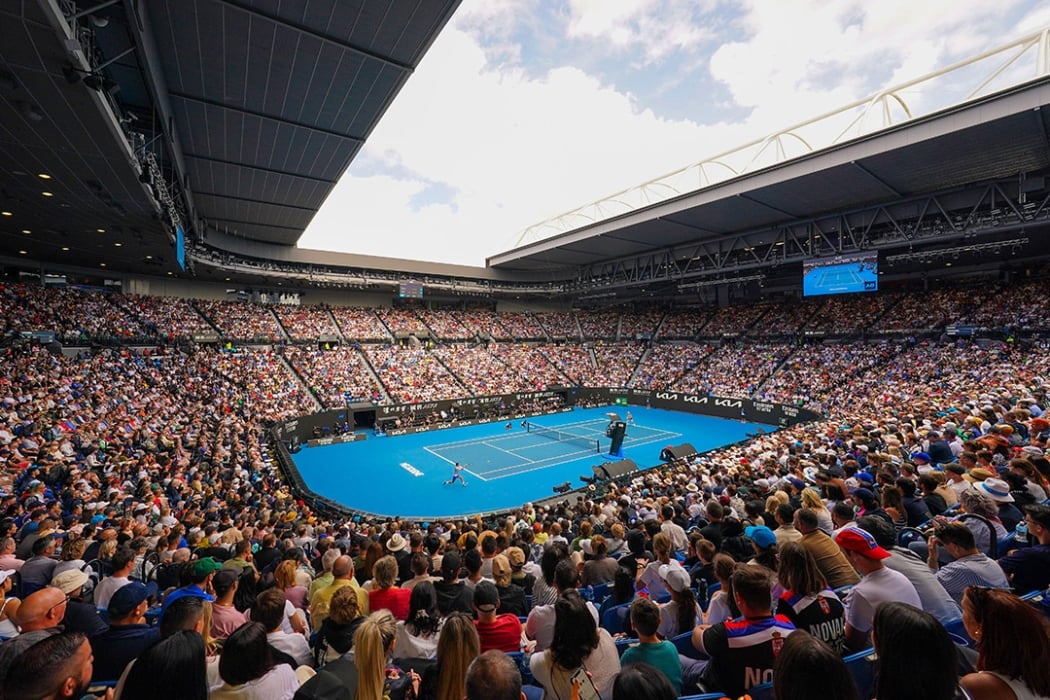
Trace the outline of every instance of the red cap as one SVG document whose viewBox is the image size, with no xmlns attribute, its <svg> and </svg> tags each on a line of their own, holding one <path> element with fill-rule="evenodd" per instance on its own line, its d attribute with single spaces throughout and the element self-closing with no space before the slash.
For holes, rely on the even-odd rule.
<svg viewBox="0 0 1050 700">
<path fill-rule="evenodd" d="M 835 541 L 842 549 L 856 552 L 870 559 L 882 560 L 890 557 L 891 553 L 880 547 L 870 533 L 856 528 L 846 528 L 836 536 Z"/>
</svg>

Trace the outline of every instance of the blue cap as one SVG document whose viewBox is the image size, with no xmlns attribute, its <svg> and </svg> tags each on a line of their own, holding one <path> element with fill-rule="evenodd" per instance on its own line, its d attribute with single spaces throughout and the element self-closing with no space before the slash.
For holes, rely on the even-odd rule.
<svg viewBox="0 0 1050 700">
<path fill-rule="evenodd" d="M 924 452 L 916 452 L 911 455 L 913 460 L 921 459 L 929 463 L 931 459 L 928 453 Z"/>
<path fill-rule="evenodd" d="M 868 483 L 874 483 L 874 477 L 870 473 L 864 472 L 858 472 L 855 477 L 860 481 Z"/>
<path fill-rule="evenodd" d="M 776 544 L 776 537 L 772 530 L 765 526 L 750 526 L 745 529 L 745 535 L 750 539 L 761 549 L 767 549 Z"/>
</svg>

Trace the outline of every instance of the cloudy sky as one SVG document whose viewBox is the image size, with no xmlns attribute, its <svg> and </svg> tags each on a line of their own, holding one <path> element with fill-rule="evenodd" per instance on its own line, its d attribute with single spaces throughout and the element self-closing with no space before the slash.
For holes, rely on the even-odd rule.
<svg viewBox="0 0 1050 700">
<path fill-rule="evenodd" d="M 527 227 L 813 117 L 998 46 L 1050 23 L 1050 4 L 1026 0 L 839 0 L 464 0 L 300 240 L 300 247 L 481 266 L 487 256 L 513 248 Z M 929 96 L 915 90 L 910 98 L 920 110 Z"/>
</svg>

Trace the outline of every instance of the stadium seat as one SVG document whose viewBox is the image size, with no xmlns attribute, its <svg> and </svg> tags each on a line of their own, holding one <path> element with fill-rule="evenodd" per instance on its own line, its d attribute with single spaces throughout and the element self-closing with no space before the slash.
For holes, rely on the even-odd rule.
<svg viewBox="0 0 1050 700">
<path fill-rule="evenodd" d="M 623 657 L 622 656 L 626 649 L 632 645 L 640 643 L 637 638 L 628 638 L 626 639 L 619 639 L 615 641 L 615 645 L 619 656 Z"/>
<path fill-rule="evenodd" d="M 974 642 L 969 636 L 965 629 L 961 618 L 955 618 L 944 623 L 945 628 L 948 632 L 953 642 L 961 646 L 973 648 Z"/>
<path fill-rule="evenodd" d="M 600 626 L 613 635 L 624 632 L 624 623 L 629 614 L 630 603 L 625 603 L 608 609 L 602 616 Z"/>
<path fill-rule="evenodd" d="M 692 630 L 673 637 L 669 640 L 674 644 L 680 655 L 690 658 L 697 659 L 701 659 L 701 654 L 692 643 Z"/>
<path fill-rule="evenodd" d="M 707 693 L 684 696 L 680 696 L 677 700 L 724 700 L 726 697 L 724 693 L 716 692 L 712 693 Z"/>
<path fill-rule="evenodd" d="M 927 539 L 926 538 L 925 532 L 918 528 L 906 527 L 901 529 L 897 536 L 897 544 L 903 547 L 907 547 L 913 542 Z"/>
<path fill-rule="evenodd" d="M 535 680 L 531 672 L 525 654 L 519 651 L 520 652 L 506 652 L 509 657 L 514 660 L 522 677 L 523 684 L 527 685 L 531 685 L 535 684 Z"/>
<path fill-rule="evenodd" d="M 870 648 L 845 657 L 844 661 L 852 676 L 858 690 L 858 698 L 871 698 L 874 692 L 875 672 L 875 650 Z"/>
<path fill-rule="evenodd" d="M 846 585 L 833 589 L 833 591 L 840 600 L 844 600 L 849 592 L 853 587 L 851 583 L 850 585 Z"/>
<path fill-rule="evenodd" d="M 998 559 L 998 541 L 995 535 L 995 531 L 994 527 L 988 519 L 983 516 L 973 513 L 964 513 L 957 518 L 957 522 L 961 522 L 965 523 L 970 520 L 976 520 L 981 522 L 987 529 L 990 534 L 989 541 L 989 550 L 984 553 L 992 559 Z"/>
</svg>

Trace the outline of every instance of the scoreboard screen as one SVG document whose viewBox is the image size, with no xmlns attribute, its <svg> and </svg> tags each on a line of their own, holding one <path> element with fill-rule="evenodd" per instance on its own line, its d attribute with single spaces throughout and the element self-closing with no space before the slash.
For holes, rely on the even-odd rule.
<svg viewBox="0 0 1050 700">
<path fill-rule="evenodd" d="M 878 290 L 878 256 L 874 251 L 828 258 L 811 259 L 803 262 L 803 297 L 861 292 L 873 292 Z"/>
<path fill-rule="evenodd" d="M 399 298 L 412 299 L 423 299 L 423 287 L 420 283 L 414 282 L 402 282 L 399 286 Z"/>
</svg>

